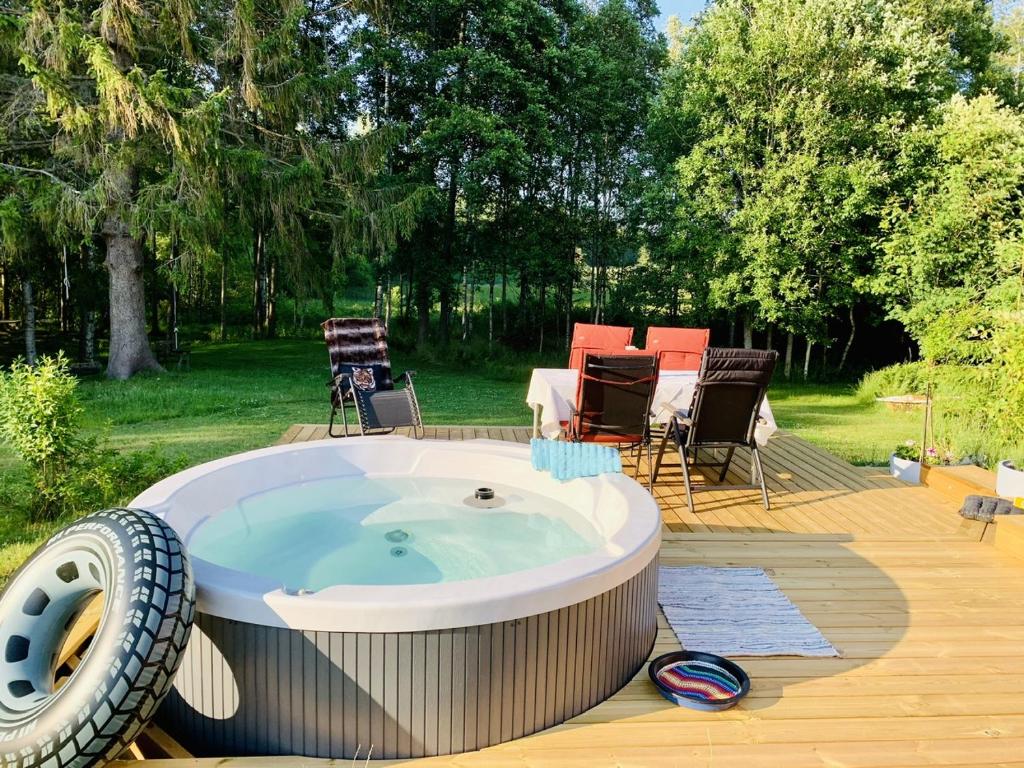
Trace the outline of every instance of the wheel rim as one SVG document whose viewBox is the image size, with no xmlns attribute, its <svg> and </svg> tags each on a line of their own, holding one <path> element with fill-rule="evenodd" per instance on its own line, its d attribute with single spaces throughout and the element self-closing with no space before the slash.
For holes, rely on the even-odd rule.
<svg viewBox="0 0 1024 768">
<path fill-rule="evenodd" d="M 70 683 L 87 662 L 84 657 L 68 680 L 58 688 L 55 679 L 58 657 L 78 617 L 96 594 L 105 593 L 97 636 L 101 631 L 110 608 L 114 568 L 108 549 L 93 536 L 75 536 L 47 548 L 22 570 L 0 599 L 0 705 L 0 724 L 10 726 L 33 717 L 70 687 Z"/>
</svg>

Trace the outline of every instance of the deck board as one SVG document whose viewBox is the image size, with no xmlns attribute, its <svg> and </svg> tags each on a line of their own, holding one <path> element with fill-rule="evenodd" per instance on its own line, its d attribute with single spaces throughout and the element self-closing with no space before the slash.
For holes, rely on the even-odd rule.
<svg viewBox="0 0 1024 768">
<path fill-rule="evenodd" d="M 954 503 L 929 488 L 908 486 L 879 471 L 854 467 L 791 434 L 778 433 L 763 452 L 773 508 L 765 513 L 756 492 L 717 489 L 697 494 L 694 514 L 687 510 L 677 463 L 665 467 L 655 490 L 665 520 L 661 561 L 667 565 L 762 566 L 843 655 L 834 659 L 771 657 L 740 660 L 753 679 L 751 694 L 738 708 L 716 715 L 672 707 L 654 692 L 643 670 L 617 694 L 562 726 L 482 751 L 420 761 L 373 762 L 380 765 L 552 767 L 658 766 L 901 768 L 913 766 L 1024 766 L 1024 563 L 962 533 Z M 350 765 L 352 761 L 322 761 L 305 758 L 152 760 L 152 768 L 308 768 Z M 478 437 L 529 442 L 529 428 L 431 426 L 426 436 L 460 440 Z M 294 425 L 280 438 L 283 444 L 324 436 L 322 425 Z M 654 654 L 679 648 L 661 615 Z M 748 459 L 740 456 L 727 481 L 740 482 L 749 470 Z M 644 458 L 639 476 L 645 481 L 648 469 Z M 632 473 L 633 460 L 627 455 L 625 471 Z"/>
</svg>

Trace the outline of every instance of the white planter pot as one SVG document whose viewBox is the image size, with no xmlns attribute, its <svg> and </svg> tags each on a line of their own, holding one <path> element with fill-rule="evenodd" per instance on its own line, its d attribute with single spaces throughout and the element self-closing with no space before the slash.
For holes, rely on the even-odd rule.
<svg viewBox="0 0 1024 768">
<path fill-rule="evenodd" d="M 1000 462 L 997 469 L 996 486 L 996 493 L 1000 496 L 1012 499 L 1024 497 L 1024 470 L 1014 468 L 1009 460 L 1005 460 Z"/>
<path fill-rule="evenodd" d="M 917 461 L 898 458 L 895 454 L 891 454 L 889 461 L 890 472 L 892 476 L 906 482 L 916 484 L 920 483 L 921 467 L 921 463 Z"/>
</svg>

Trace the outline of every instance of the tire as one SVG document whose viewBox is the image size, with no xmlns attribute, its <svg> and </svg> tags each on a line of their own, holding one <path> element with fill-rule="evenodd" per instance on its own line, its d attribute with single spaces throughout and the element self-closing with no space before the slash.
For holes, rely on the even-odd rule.
<svg viewBox="0 0 1024 768">
<path fill-rule="evenodd" d="M 146 725 L 169 690 L 189 638 L 195 606 L 195 583 L 179 537 L 164 522 L 143 510 L 111 509 L 85 517 L 58 532 L 17 571 L 0 597 L 0 764 L 6 768 L 92 768 L 119 757 Z M 53 690 L 57 656 L 85 605 L 102 591 L 103 605 L 99 626 L 83 660 L 58 690 Z"/>
</svg>

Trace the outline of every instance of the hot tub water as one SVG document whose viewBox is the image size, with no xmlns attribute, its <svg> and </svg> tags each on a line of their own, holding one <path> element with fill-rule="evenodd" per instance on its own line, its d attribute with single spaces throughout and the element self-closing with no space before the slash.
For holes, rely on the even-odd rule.
<svg viewBox="0 0 1024 768">
<path fill-rule="evenodd" d="M 517 488 L 497 489 L 505 503 L 496 509 L 480 509 L 463 503 L 470 489 L 464 480 L 424 477 L 369 477 L 361 475 L 287 485 L 250 496 L 199 525 L 187 543 L 191 553 L 211 563 L 276 581 L 289 590 L 318 590 L 335 585 L 377 585 L 422 584 L 468 580 L 526 570 L 595 551 L 604 544 L 597 531 L 578 512 L 554 499 Z"/>
</svg>

